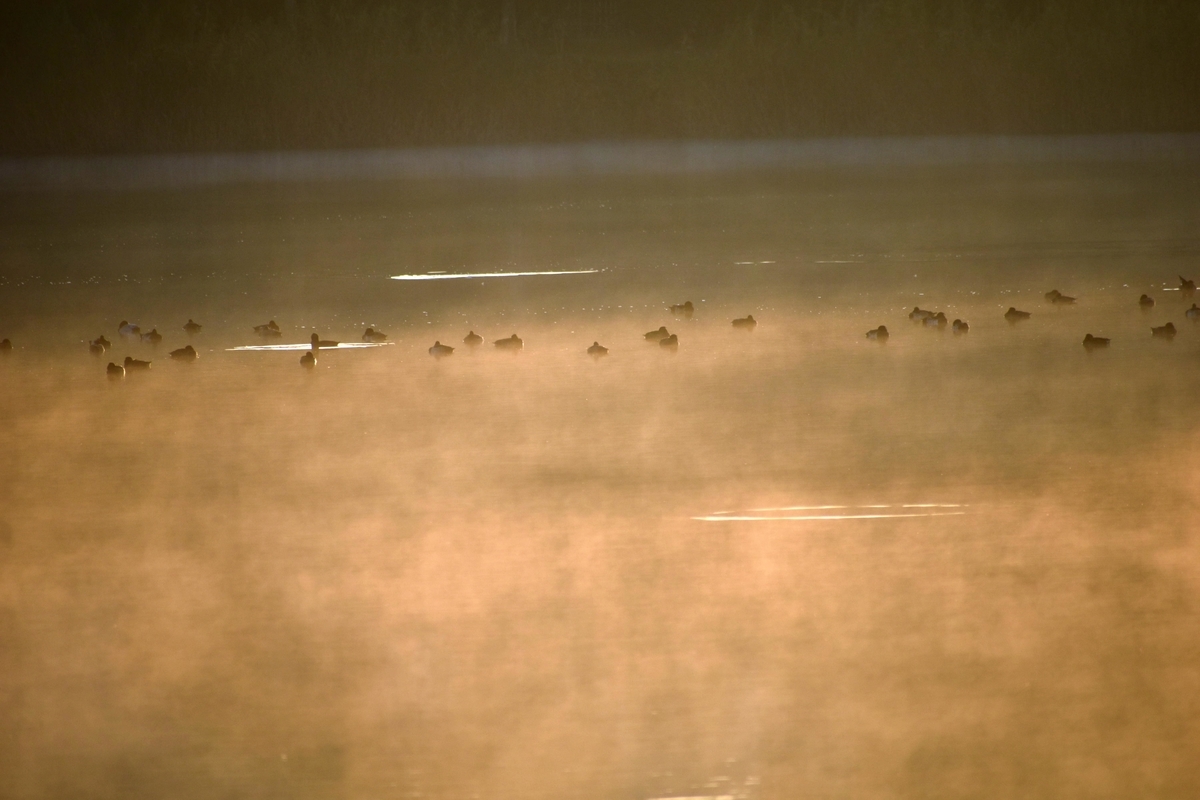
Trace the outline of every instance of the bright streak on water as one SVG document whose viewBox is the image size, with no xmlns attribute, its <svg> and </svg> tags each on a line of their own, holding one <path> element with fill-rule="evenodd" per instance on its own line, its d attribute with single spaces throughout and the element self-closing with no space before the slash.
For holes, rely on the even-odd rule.
<svg viewBox="0 0 1200 800">
<path fill-rule="evenodd" d="M 486 278 L 521 277 L 530 276 L 559 275 L 589 274 L 599 272 L 598 268 L 585 270 L 537 271 L 476 273 L 456 273 L 434 272 L 422 274 L 409 274 L 390 276 L 394 280 L 414 281 L 423 280 L 469 279 Z"/>
<path fill-rule="evenodd" d="M 967 515 L 965 511 L 949 512 L 874 514 L 816 515 L 790 516 L 753 516 L 745 515 L 731 516 L 720 515 L 691 517 L 695 521 L 718 522 L 735 521 L 739 522 L 758 521 L 823 521 L 908 518 L 918 518 Z"/>
<path fill-rule="evenodd" d="M 302 351 L 311 349 L 311 342 L 305 343 L 270 345 L 258 345 L 242 346 L 225 349 L 229 352 L 240 351 Z M 389 346 L 393 342 L 376 342 L 372 343 L 360 342 L 343 342 L 333 346 L 322 346 L 318 349 L 322 351 L 340 349 L 356 349 Z"/>
</svg>

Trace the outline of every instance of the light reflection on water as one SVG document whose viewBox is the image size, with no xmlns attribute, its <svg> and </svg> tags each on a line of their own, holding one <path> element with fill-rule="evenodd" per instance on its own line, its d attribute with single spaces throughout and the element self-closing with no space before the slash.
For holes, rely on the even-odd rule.
<svg viewBox="0 0 1200 800">
<path fill-rule="evenodd" d="M 421 274 L 404 274 L 391 276 L 391 280 L 408 281 L 418 281 L 464 279 L 502 278 L 517 277 L 589 274 L 598 273 L 599 269 L 587 269 L 583 270 L 526 271 L 512 272 L 449 273 L 442 271 L 433 271 Z"/>
<path fill-rule="evenodd" d="M 227 352 L 242 351 L 300 351 L 309 350 L 313 347 L 310 343 L 304 343 L 269 345 L 254 345 L 226 348 Z M 340 342 L 336 345 L 322 346 L 318 349 L 322 351 L 341 349 L 358 349 L 387 346 L 395 344 L 391 342 Z"/>
</svg>

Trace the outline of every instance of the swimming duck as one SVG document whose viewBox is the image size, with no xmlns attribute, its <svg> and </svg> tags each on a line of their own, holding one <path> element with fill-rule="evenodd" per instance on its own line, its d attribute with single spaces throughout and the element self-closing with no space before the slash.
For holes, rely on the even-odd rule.
<svg viewBox="0 0 1200 800">
<path fill-rule="evenodd" d="M 877 341 L 881 343 L 887 341 L 889 337 L 889 333 L 886 326 L 882 325 L 877 328 L 869 331 L 866 334 L 866 338 L 869 340 Z"/>
<path fill-rule="evenodd" d="M 454 348 L 450 346 L 441 344 L 440 341 L 435 341 L 435 345 L 428 349 L 429 354 L 439 359 L 453 354 Z"/>
<path fill-rule="evenodd" d="M 1196 284 L 1194 280 L 1186 279 L 1181 276 L 1178 276 L 1181 284 L 1180 289 L 1181 293 L 1184 298 L 1190 298 L 1195 294 L 1196 288 Z"/>
<path fill-rule="evenodd" d="M 122 379 L 126 376 L 126 371 L 124 367 L 115 363 L 109 362 L 106 369 L 106 374 L 110 380 L 117 380 Z"/>
<path fill-rule="evenodd" d="M 370 327 L 365 330 L 362 339 L 365 342 L 378 343 L 386 341 L 388 337 L 384 332 L 377 331 Z"/>
<path fill-rule="evenodd" d="M 315 353 L 310 350 L 302 355 L 300 358 L 300 362 L 301 366 L 307 369 L 311 369 L 315 367 L 317 360 Z"/>
<path fill-rule="evenodd" d="M 339 342 L 331 340 L 321 340 L 317 333 L 313 333 L 310 338 L 311 344 L 311 348 L 314 350 L 322 348 L 336 348 L 339 344 Z"/>
<path fill-rule="evenodd" d="M 282 336 L 281 330 L 274 320 L 270 320 L 268 323 L 261 325 L 256 325 L 253 329 L 255 333 L 265 338 L 278 338 Z"/>
<path fill-rule="evenodd" d="M 1200 307 L 1193 303 L 1192 307 L 1185 311 L 1185 317 L 1193 321 L 1200 321 Z"/>
<path fill-rule="evenodd" d="M 124 320 L 119 325 L 118 330 L 119 334 L 124 337 L 135 337 L 140 336 L 141 332 L 139 326 Z"/>
<path fill-rule="evenodd" d="M 105 336 L 101 335 L 101 336 L 94 340 L 93 343 L 98 344 L 106 349 L 106 350 L 111 348 L 112 344 Z"/>
<path fill-rule="evenodd" d="M 952 324 L 952 329 L 954 334 L 959 335 L 965 334 L 969 332 L 969 325 L 967 322 L 960 319 L 955 319 Z"/>
<path fill-rule="evenodd" d="M 936 314 L 929 316 L 924 319 L 922 324 L 926 327 L 932 328 L 943 329 L 947 326 L 948 321 L 944 312 L 937 312 Z"/>
<path fill-rule="evenodd" d="M 1055 297 L 1051 302 L 1055 305 L 1068 305 L 1076 303 L 1076 298 L 1059 293 L 1055 289 Z"/>
<path fill-rule="evenodd" d="M 106 351 L 106 348 L 97 341 L 89 341 L 89 352 L 93 355 L 98 357 L 103 355 Z"/>
<path fill-rule="evenodd" d="M 909 319 L 919 323 L 932 316 L 934 316 L 933 312 L 926 310 L 921 310 L 918 306 L 914 306 L 913 310 L 909 314 Z"/>
<path fill-rule="evenodd" d="M 200 332 L 203 326 L 194 322 L 190 317 L 187 322 L 182 328 L 190 335 L 194 335 Z"/>
<path fill-rule="evenodd" d="M 1107 348 L 1110 343 L 1110 338 L 1096 337 L 1089 333 L 1084 336 L 1083 345 L 1088 352 L 1098 348 Z"/>
<path fill-rule="evenodd" d="M 1155 303 L 1154 299 L 1146 294 L 1142 294 L 1140 297 L 1138 302 L 1140 307 L 1144 310 L 1148 310 L 1154 307 Z"/>
<path fill-rule="evenodd" d="M 670 335 L 665 325 L 658 329 L 644 334 L 644 339 L 648 342 L 655 343 L 659 342 Z"/>
<path fill-rule="evenodd" d="M 599 344 L 598 341 L 594 341 L 593 345 L 588 348 L 587 353 L 594 358 L 600 358 L 606 356 L 609 352 L 607 348 Z"/>
<path fill-rule="evenodd" d="M 734 328 L 748 330 L 752 331 L 756 327 L 757 323 L 751 314 L 746 316 L 748 317 L 735 319 L 731 322 Z"/>
<path fill-rule="evenodd" d="M 510 337 L 506 339 L 495 340 L 494 346 L 500 349 L 518 351 L 523 348 L 523 341 L 515 333 Z"/>
<path fill-rule="evenodd" d="M 1152 337 L 1170 340 L 1175 336 L 1176 332 L 1175 326 L 1170 322 L 1164 324 L 1166 325 L 1151 328 L 1152 333 Z"/>
<path fill-rule="evenodd" d="M 1011 323 L 1031 318 L 1031 313 L 1017 310 L 1015 307 L 1010 307 L 1003 317 Z"/>
<path fill-rule="evenodd" d="M 678 338 L 676 334 L 672 334 L 659 341 L 659 345 L 664 348 L 674 351 L 678 349 Z"/>
<path fill-rule="evenodd" d="M 149 370 L 151 367 L 151 361 L 146 361 L 133 359 L 132 357 L 126 356 L 124 360 L 124 366 L 125 370 Z"/>
<path fill-rule="evenodd" d="M 483 337 L 477 334 L 472 329 L 463 339 L 463 343 L 469 347 L 473 348 L 481 345 L 484 341 Z"/>
<path fill-rule="evenodd" d="M 689 300 L 681 304 L 670 305 L 669 310 L 673 315 L 682 316 L 688 319 L 692 318 L 694 311 L 693 303 Z"/>
<path fill-rule="evenodd" d="M 0 340 L 0 353 L 9 354 L 12 350 L 13 346 L 11 342 L 8 338 L 4 338 L 6 339 Z"/>
<path fill-rule="evenodd" d="M 195 361 L 198 357 L 198 353 L 190 344 L 182 348 L 174 350 L 169 353 L 171 359 L 181 361 Z"/>
<path fill-rule="evenodd" d="M 149 344 L 156 345 L 160 343 L 163 337 L 157 332 L 156 327 L 149 332 L 140 335 L 141 341 Z"/>
</svg>

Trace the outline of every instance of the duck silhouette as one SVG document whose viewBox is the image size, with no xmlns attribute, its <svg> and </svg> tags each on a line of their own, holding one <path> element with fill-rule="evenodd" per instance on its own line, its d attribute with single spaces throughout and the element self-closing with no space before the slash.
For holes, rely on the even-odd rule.
<svg viewBox="0 0 1200 800">
<path fill-rule="evenodd" d="M 732 326 L 737 329 L 752 331 L 756 327 L 757 322 L 752 315 L 747 315 L 747 317 L 735 319 L 732 322 Z"/>
<path fill-rule="evenodd" d="M 151 367 L 151 362 L 147 361 L 134 359 L 127 355 L 124 360 L 124 367 L 126 371 L 137 370 L 149 370 Z"/>
<path fill-rule="evenodd" d="M 126 371 L 124 367 L 113 362 L 109 362 L 106 369 L 106 374 L 110 380 L 117 380 L 122 379 L 126 376 Z"/>
<path fill-rule="evenodd" d="M 1142 310 L 1147 310 L 1152 309 L 1155 305 L 1155 300 L 1146 294 L 1142 294 L 1139 299 L 1138 303 Z"/>
<path fill-rule="evenodd" d="M 1180 280 L 1180 287 L 1181 295 L 1185 298 L 1190 298 L 1196 293 L 1196 284 L 1194 280 L 1186 279 L 1181 276 L 1178 276 Z"/>
<path fill-rule="evenodd" d="M 671 334 L 670 336 L 666 337 L 659 341 L 659 346 L 675 352 L 678 348 L 678 338 L 676 334 Z"/>
<path fill-rule="evenodd" d="M 659 342 L 670 335 L 665 325 L 658 329 L 644 334 L 644 339 L 648 342 L 655 343 Z"/>
<path fill-rule="evenodd" d="M 871 330 L 866 333 L 866 339 L 876 341 L 882 343 L 887 341 L 890 335 L 885 325 L 882 325 L 877 328 Z"/>
<path fill-rule="evenodd" d="M 187 323 L 182 327 L 188 335 L 193 335 L 197 334 L 201 331 L 203 326 L 195 322 L 190 317 Z"/>
<path fill-rule="evenodd" d="M 118 327 L 118 332 L 121 336 L 129 338 L 140 336 L 141 332 L 140 327 L 133 323 L 123 320 Z"/>
<path fill-rule="evenodd" d="M 324 348 L 338 348 L 339 342 L 331 340 L 321 340 L 315 331 L 310 337 L 311 347 L 314 350 Z"/>
<path fill-rule="evenodd" d="M 691 319 L 694 312 L 694 305 L 690 300 L 680 304 L 670 305 L 669 310 L 673 315 L 682 316 L 687 319 Z"/>
<path fill-rule="evenodd" d="M 435 345 L 428 349 L 429 354 L 437 359 L 452 355 L 455 348 L 450 346 L 441 344 L 440 341 L 435 341 Z"/>
<path fill-rule="evenodd" d="M 1106 338 L 1094 336 L 1088 332 L 1083 339 L 1083 346 L 1089 352 L 1095 349 L 1106 348 L 1110 345 L 1110 339 Z"/>
<path fill-rule="evenodd" d="M 1167 340 L 1172 340 L 1176 334 L 1176 329 L 1172 322 L 1165 323 L 1165 325 L 1151 328 L 1153 338 L 1161 338 Z"/>
<path fill-rule="evenodd" d="M 499 339 L 494 342 L 494 346 L 499 349 L 508 350 L 515 352 L 523 349 L 523 341 L 514 333 L 511 337 L 504 339 Z"/>
<path fill-rule="evenodd" d="M 98 344 L 106 349 L 106 350 L 111 348 L 112 344 L 105 336 L 101 335 L 101 336 L 94 340 L 93 339 L 93 343 Z"/>
<path fill-rule="evenodd" d="M 587 349 L 587 353 L 594 358 L 601 358 L 608 355 L 609 349 L 599 344 L 598 341 L 594 341 L 592 346 Z"/>
<path fill-rule="evenodd" d="M 315 367 L 317 360 L 315 353 L 311 350 L 304 353 L 299 360 L 301 366 L 307 369 L 311 369 Z"/>
<path fill-rule="evenodd" d="M 484 338 L 471 330 L 463 339 L 463 343 L 469 347 L 473 348 L 479 346 L 484 342 Z"/>
<path fill-rule="evenodd" d="M 264 338 L 280 338 L 282 335 L 281 330 L 274 320 L 270 320 L 267 324 L 253 326 L 254 332 Z"/>
<path fill-rule="evenodd" d="M 380 331 L 377 331 L 370 327 L 368 327 L 364 332 L 362 339 L 364 342 L 375 343 L 385 342 L 388 338 L 386 334 Z"/>
<path fill-rule="evenodd" d="M 913 310 L 908 315 L 909 319 L 918 323 L 922 322 L 929 317 L 934 316 L 933 312 L 926 310 L 920 309 L 919 306 L 914 306 Z"/>
<path fill-rule="evenodd" d="M 1185 311 L 1185 317 L 1194 322 L 1200 321 L 1200 308 L 1194 302 L 1191 307 Z"/>
<path fill-rule="evenodd" d="M 1076 303 L 1076 298 L 1062 294 L 1062 293 L 1055 289 L 1045 295 L 1046 300 L 1055 305 L 1067 305 Z"/>
<path fill-rule="evenodd" d="M 922 323 L 924 327 L 930 328 L 943 329 L 948 325 L 948 321 L 944 312 L 936 312 L 938 313 L 925 317 Z"/>
<path fill-rule="evenodd" d="M 6 339 L 0 340 L 0 353 L 7 354 L 11 353 L 13 346 L 11 342 L 8 338 L 4 338 Z"/>
<path fill-rule="evenodd" d="M 159 344 L 162 340 L 163 337 L 157 331 L 155 327 L 151 331 L 141 334 L 140 338 L 142 342 L 154 345 Z"/>
<path fill-rule="evenodd" d="M 1004 316 L 1007 321 L 1013 323 L 1029 319 L 1032 313 L 1018 310 L 1014 307 L 1010 307 Z"/>
<path fill-rule="evenodd" d="M 968 333 L 970 329 L 969 325 L 966 321 L 959 319 L 955 319 L 952 324 L 952 330 L 955 335 L 962 335 Z"/>
<path fill-rule="evenodd" d="M 93 355 L 98 357 L 103 355 L 106 351 L 106 348 L 97 341 L 94 340 L 89 343 L 89 352 Z"/>
<path fill-rule="evenodd" d="M 1056 289 L 1054 289 L 1044 295 L 1047 302 L 1053 303 L 1057 298 L 1062 296 L 1060 292 Z"/>
<path fill-rule="evenodd" d="M 185 347 L 171 351 L 169 355 L 171 359 L 179 361 L 194 361 L 199 357 L 197 352 L 190 344 Z"/>
</svg>

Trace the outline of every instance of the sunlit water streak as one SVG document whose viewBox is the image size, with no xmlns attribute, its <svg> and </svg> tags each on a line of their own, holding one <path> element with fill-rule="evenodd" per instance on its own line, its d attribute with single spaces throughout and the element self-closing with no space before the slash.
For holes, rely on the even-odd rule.
<svg viewBox="0 0 1200 800">
<path fill-rule="evenodd" d="M 908 509 L 956 509 L 967 508 L 967 504 L 874 504 L 853 506 L 839 505 L 796 506 L 753 508 L 744 513 L 729 511 L 720 511 L 704 516 L 690 517 L 695 521 L 717 522 L 780 521 L 827 521 L 955 516 L 966 515 L 968 511 L 908 511 Z M 896 513 L 866 513 L 783 515 L 771 512 L 856 510 L 877 512 L 892 508 L 898 509 Z"/>
<path fill-rule="evenodd" d="M 264 345 L 254 345 L 226 348 L 227 352 L 242 351 L 306 351 L 312 348 L 311 343 L 296 343 L 294 344 Z M 357 349 L 379 347 L 392 345 L 392 342 L 342 342 L 335 345 L 319 347 L 322 351 L 338 349 Z"/>
<path fill-rule="evenodd" d="M 457 273 L 435 272 L 420 274 L 406 274 L 391 276 L 392 280 L 412 281 L 433 280 L 494 278 L 538 276 L 588 274 L 597 273 L 598 269 L 581 270 L 537 271 L 469 273 Z"/>
</svg>

